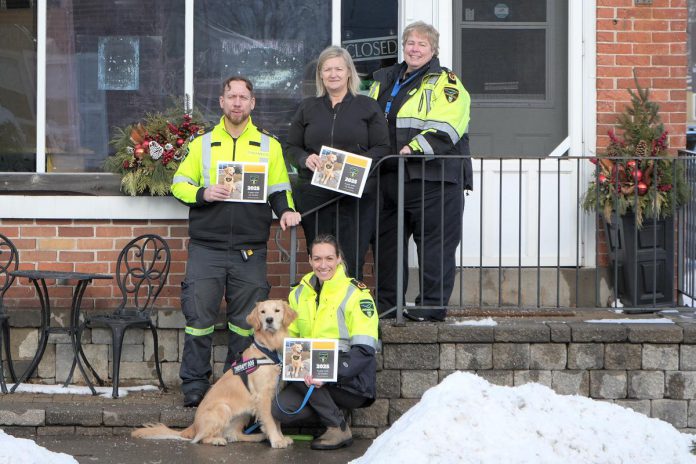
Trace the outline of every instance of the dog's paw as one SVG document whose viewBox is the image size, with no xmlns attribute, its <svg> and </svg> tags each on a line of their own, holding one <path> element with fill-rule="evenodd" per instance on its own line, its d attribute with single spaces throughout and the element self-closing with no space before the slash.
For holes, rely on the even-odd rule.
<svg viewBox="0 0 696 464">
<path fill-rule="evenodd" d="M 216 437 L 212 437 L 202 440 L 203 444 L 208 444 L 216 446 L 226 446 L 228 442 L 227 443 L 227 439 L 223 437 L 218 436 Z"/>
<path fill-rule="evenodd" d="M 282 436 L 280 439 L 272 440 L 271 443 L 272 448 L 279 449 L 287 448 L 287 447 L 293 443 L 293 440 L 289 437 Z"/>
</svg>

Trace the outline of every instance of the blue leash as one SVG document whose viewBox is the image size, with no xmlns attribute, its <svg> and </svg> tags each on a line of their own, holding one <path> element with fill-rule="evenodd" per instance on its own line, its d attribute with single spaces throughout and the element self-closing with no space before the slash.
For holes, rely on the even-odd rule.
<svg viewBox="0 0 696 464">
<path fill-rule="evenodd" d="M 293 412 L 289 412 L 282 408 L 278 399 L 278 386 L 276 392 L 276 403 L 280 411 L 287 415 L 294 415 L 299 413 L 306 405 L 316 385 L 310 385 L 306 394 L 301 404 L 297 410 Z M 243 433 L 246 434 L 250 434 L 260 426 L 260 422 L 256 422 L 256 423 L 247 428 Z"/>
</svg>

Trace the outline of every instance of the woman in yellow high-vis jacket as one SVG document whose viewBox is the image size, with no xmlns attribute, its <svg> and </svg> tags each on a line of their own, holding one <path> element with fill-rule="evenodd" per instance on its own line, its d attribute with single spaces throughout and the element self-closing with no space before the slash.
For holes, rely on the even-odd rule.
<svg viewBox="0 0 696 464">
<path fill-rule="evenodd" d="M 284 411 L 294 411 L 300 406 L 310 385 L 316 385 L 306 405 L 297 415 L 286 414 L 274 402 L 273 413 L 275 418 L 284 424 L 319 423 L 327 427 L 326 432 L 312 442 L 311 449 L 335 449 L 352 444 L 352 436 L 341 409 L 354 409 L 368 406 L 374 402 L 376 386 L 376 363 L 375 356 L 378 340 L 378 317 L 375 304 L 366 286 L 361 282 L 346 276 L 339 247 L 334 237 L 330 235 L 319 235 L 311 244 L 309 261 L 314 271 L 305 275 L 299 284 L 292 289 L 289 298 L 290 305 L 299 315 L 289 328 L 290 337 L 337 339 L 339 344 L 338 383 L 323 383 L 306 376 L 304 382 L 289 382 L 287 387 L 280 393 L 278 400 Z"/>
</svg>

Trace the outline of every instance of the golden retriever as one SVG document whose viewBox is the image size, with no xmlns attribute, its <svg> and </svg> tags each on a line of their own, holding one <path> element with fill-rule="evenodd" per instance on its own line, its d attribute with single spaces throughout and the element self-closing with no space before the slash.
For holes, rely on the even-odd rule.
<svg viewBox="0 0 696 464">
<path fill-rule="evenodd" d="M 236 172 L 235 168 L 232 166 L 228 166 L 224 168 L 224 173 L 222 177 L 222 184 L 230 188 L 230 194 L 234 193 L 237 189 L 234 177 Z"/>
<path fill-rule="evenodd" d="M 279 425 L 272 416 L 271 407 L 275 394 L 280 372 L 280 364 L 262 364 L 248 374 L 248 390 L 239 375 L 235 375 L 230 368 L 212 387 L 204 397 L 196 412 L 193 424 L 181 431 L 172 430 L 163 424 L 147 424 L 131 433 L 131 437 L 151 439 L 180 439 L 222 446 L 234 441 L 259 442 L 268 437 L 273 448 L 285 448 L 292 443 L 292 439 L 282 435 Z M 253 328 L 255 341 L 272 351 L 282 350 L 284 337 L 287 337 L 287 327 L 298 316 L 284 300 L 269 300 L 258 303 L 246 319 Z M 242 431 L 252 415 L 261 423 L 262 434 L 245 435 Z M 253 344 L 243 352 L 243 359 L 264 359 L 264 354 Z"/>
<path fill-rule="evenodd" d="M 300 377 L 303 366 L 302 355 L 303 348 L 300 343 L 296 343 L 291 346 L 290 362 L 291 364 L 291 376 L 296 378 Z"/>
<path fill-rule="evenodd" d="M 322 176 L 320 181 L 323 185 L 327 185 L 329 181 L 335 178 L 336 173 L 334 172 L 337 159 L 337 155 L 330 153 L 324 158 L 322 165 Z"/>
</svg>

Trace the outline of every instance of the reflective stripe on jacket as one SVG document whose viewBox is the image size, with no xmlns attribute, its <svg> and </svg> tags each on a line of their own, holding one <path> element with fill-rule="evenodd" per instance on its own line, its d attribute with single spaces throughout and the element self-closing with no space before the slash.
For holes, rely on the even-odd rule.
<svg viewBox="0 0 696 464">
<path fill-rule="evenodd" d="M 470 119 L 470 95 L 455 74 L 441 67 L 437 58 L 433 58 L 417 86 L 411 89 L 400 107 L 391 109 L 390 115 L 396 114 L 396 149 L 408 145 L 415 154 L 423 154 L 426 161 L 433 160 L 434 155 L 469 155 L 468 138 L 468 127 Z M 411 179 L 444 180 L 448 182 L 461 183 L 461 161 L 457 160 L 445 164 L 443 169 L 440 161 L 426 165 L 424 174 L 420 161 L 410 160 L 406 163 Z M 404 68 L 403 64 L 398 64 L 374 73 L 375 80 L 370 90 L 370 97 L 377 99 L 386 92 L 391 92 L 394 83 L 399 77 Z M 469 177 L 471 163 L 469 159 L 465 164 L 465 177 Z M 468 182 L 464 180 L 465 187 Z"/>
<path fill-rule="evenodd" d="M 374 302 L 369 291 L 364 285 L 346 275 L 343 266 L 339 265 L 333 278 L 324 282 L 318 296 L 316 291 L 317 279 L 313 273 L 306 274 L 301 281 L 291 292 L 289 298 L 290 305 L 299 315 L 288 328 L 290 337 L 313 338 L 329 338 L 338 340 L 341 353 L 338 371 L 338 386 L 368 398 L 374 398 L 376 386 L 376 363 L 375 356 L 378 340 L 378 316 Z"/>
<path fill-rule="evenodd" d="M 294 209 L 290 183 L 280 143 L 273 137 L 258 129 L 250 118 L 242 134 L 236 140 L 225 130 L 224 115 L 218 124 L 209 132 L 189 143 L 189 153 L 175 173 L 172 186 L 172 192 L 176 198 L 191 208 L 189 214 L 189 233 L 192 241 L 216 248 L 261 248 L 266 246 L 272 220 L 271 207 L 279 218 L 283 212 Z M 217 168 L 220 161 L 260 162 L 268 164 L 267 195 L 268 203 L 206 202 L 203 197 L 204 189 L 217 182 Z"/>
</svg>

